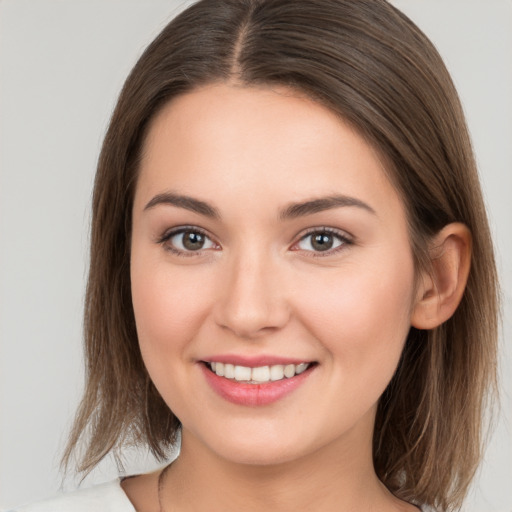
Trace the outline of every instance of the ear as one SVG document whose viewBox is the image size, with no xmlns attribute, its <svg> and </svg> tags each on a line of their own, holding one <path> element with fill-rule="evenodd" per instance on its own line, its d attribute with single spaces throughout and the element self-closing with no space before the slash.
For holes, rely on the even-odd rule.
<svg viewBox="0 0 512 512">
<path fill-rule="evenodd" d="M 451 317 L 460 303 L 466 284 L 470 268 L 472 239 L 469 229 L 463 223 L 451 223 L 444 227 L 433 239 L 430 245 L 430 255 L 432 267 L 432 275 L 425 273 L 421 278 L 421 282 L 417 292 L 416 299 L 411 318 L 411 325 L 419 329 L 431 329 L 440 325 Z"/>
</svg>

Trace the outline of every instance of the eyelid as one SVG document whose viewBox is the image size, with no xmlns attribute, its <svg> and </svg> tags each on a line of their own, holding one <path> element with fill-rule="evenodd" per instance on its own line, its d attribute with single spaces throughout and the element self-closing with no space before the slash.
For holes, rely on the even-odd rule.
<svg viewBox="0 0 512 512">
<path fill-rule="evenodd" d="M 175 236 L 190 231 L 199 233 L 211 241 L 216 246 L 220 248 L 220 244 L 204 229 L 198 226 L 192 225 L 181 225 L 166 230 L 161 236 L 157 238 L 156 242 L 164 247 L 164 249 L 179 256 L 191 257 L 196 256 L 203 256 L 205 252 L 212 250 L 211 248 L 199 249 L 195 251 L 191 250 L 182 250 L 170 244 L 166 244 Z M 216 247 L 214 250 L 218 250 Z"/>
<path fill-rule="evenodd" d="M 307 253 L 308 256 L 317 257 L 329 256 L 347 248 L 354 243 L 354 237 L 345 231 L 339 229 L 326 226 L 310 227 L 295 237 L 295 241 L 290 248 L 293 251 Z M 216 246 L 213 250 L 221 248 L 220 244 L 204 229 L 198 226 L 192 225 L 181 225 L 166 230 L 161 236 L 157 238 L 156 242 L 161 245 L 170 252 L 182 256 L 197 256 L 204 255 L 205 252 L 212 250 L 212 248 L 193 250 L 183 250 L 171 245 L 165 245 L 169 240 L 175 236 L 188 231 L 196 232 L 201 234 L 207 238 Z M 307 250 L 298 248 L 297 245 L 307 237 L 319 233 L 327 233 L 336 237 L 341 241 L 340 246 L 322 251 Z"/>
<path fill-rule="evenodd" d="M 291 245 L 291 250 L 296 251 L 300 251 L 312 257 L 324 257 L 331 256 L 345 249 L 349 246 L 354 244 L 354 237 L 345 231 L 339 229 L 326 226 L 319 226 L 310 228 L 296 236 L 296 241 Z M 342 243 L 337 247 L 323 251 L 318 251 L 306 250 L 293 247 L 297 247 L 299 243 L 307 237 L 318 233 L 327 233 L 338 238 Z"/>
</svg>

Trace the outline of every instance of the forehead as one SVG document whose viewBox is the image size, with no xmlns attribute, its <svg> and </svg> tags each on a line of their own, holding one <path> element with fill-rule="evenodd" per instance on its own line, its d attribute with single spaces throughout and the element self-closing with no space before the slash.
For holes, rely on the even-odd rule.
<svg viewBox="0 0 512 512">
<path fill-rule="evenodd" d="M 277 203 L 330 194 L 343 194 L 355 196 L 379 206 L 392 203 L 401 209 L 401 201 L 389 181 L 377 152 L 350 126 L 323 105 L 286 88 L 259 88 L 234 86 L 222 84 L 204 87 L 174 99 L 159 112 L 152 122 L 145 143 L 141 164 L 136 200 L 142 196 L 149 200 L 150 196 L 170 189 L 190 195 L 216 200 L 221 203 L 234 194 L 247 197 L 248 203 L 263 198 Z"/>
</svg>

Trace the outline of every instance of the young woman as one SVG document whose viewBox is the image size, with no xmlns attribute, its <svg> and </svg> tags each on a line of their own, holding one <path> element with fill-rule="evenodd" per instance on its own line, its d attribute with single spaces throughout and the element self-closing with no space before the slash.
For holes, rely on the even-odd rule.
<svg viewBox="0 0 512 512">
<path fill-rule="evenodd" d="M 450 510 L 460 506 L 481 456 L 482 416 L 495 380 L 497 321 L 497 281 L 491 241 L 467 129 L 455 89 L 437 51 L 413 23 L 384 0 L 202 0 L 174 19 L 147 49 L 125 83 L 104 142 L 95 181 L 90 270 L 86 301 L 87 386 L 64 459 L 67 464 L 79 445 L 85 446 L 78 469 L 86 473 L 108 454 L 132 443 L 146 446 L 163 461 L 180 437 L 180 457 L 153 474 L 137 475 L 22 510 L 115 510 L 124 511 L 259 510 L 378 511 Z"/>
</svg>

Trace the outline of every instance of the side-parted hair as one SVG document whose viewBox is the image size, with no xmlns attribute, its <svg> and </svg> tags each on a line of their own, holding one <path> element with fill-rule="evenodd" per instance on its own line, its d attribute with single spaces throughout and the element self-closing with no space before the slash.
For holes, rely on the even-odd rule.
<svg viewBox="0 0 512 512">
<path fill-rule="evenodd" d="M 453 317 L 437 328 L 427 331 L 411 328 L 396 374 L 379 401 L 373 441 L 374 467 L 380 479 L 398 498 L 444 511 L 459 508 L 482 455 L 484 416 L 496 388 L 496 353 L 498 322 L 498 286 L 491 239 L 469 135 L 456 90 L 438 52 L 427 38 L 405 15 L 384 0 L 201 0 L 177 16 L 148 47 L 127 78 L 111 120 L 100 155 L 94 187 L 90 266 L 85 305 L 86 388 L 63 459 L 65 468 L 78 452 L 78 470 L 87 473 L 110 452 L 119 458 L 122 448 L 134 444 L 148 447 L 158 459 L 164 459 L 176 442 L 180 423 L 155 389 L 143 364 L 137 337 L 130 288 L 130 244 L 133 200 L 143 143 L 152 119 L 171 99 L 211 83 L 234 83 L 244 86 L 285 86 L 306 95 L 330 109 L 355 128 L 383 158 L 388 176 L 403 200 L 407 212 L 411 245 L 417 272 L 430 269 L 429 242 L 449 222 L 463 222 L 472 233 L 472 263 L 465 293 Z"/>
</svg>

